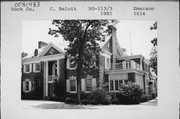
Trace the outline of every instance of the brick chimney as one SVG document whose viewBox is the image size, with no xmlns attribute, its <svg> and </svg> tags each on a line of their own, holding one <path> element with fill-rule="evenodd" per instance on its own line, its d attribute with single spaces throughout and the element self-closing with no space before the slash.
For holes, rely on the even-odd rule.
<svg viewBox="0 0 180 119">
<path fill-rule="evenodd" d="M 38 44 L 38 49 L 41 49 L 43 47 L 48 45 L 48 44 L 42 41 L 39 41 Z"/>
<path fill-rule="evenodd" d="M 117 30 L 113 25 L 109 25 L 108 27 L 111 31 L 112 29 L 112 63 L 116 63 L 117 51 L 117 47 L 118 43 L 116 34 L 116 30 Z"/>
</svg>

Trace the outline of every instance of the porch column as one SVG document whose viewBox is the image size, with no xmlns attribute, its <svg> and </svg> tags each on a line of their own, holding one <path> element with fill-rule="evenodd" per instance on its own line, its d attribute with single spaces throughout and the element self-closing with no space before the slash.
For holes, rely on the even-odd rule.
<svg viewBox="0 0 180 119">
<path fill-rule="evenodd" d="M 43 98 L 47 97 L 46 96 L 46 62 L 43 62 L 44 67 L 43 70 Z"/>
<path fill-rule="evenodd" d="M 142 58 L 140 58 L 140 70 L 142 70 Z"/>
<path fill-rule="evenodd" d="M 59 78 L 59 58 L 57 61 L 57 74 Z"/>
<path fill-rule="evenodd" d="M 45 93 L 46 91 L 45 95 L 47 98 L 48 94 L 48 61 L 46 61 L 46 86 Z"/>
<path fill-rule="evenodd" d="M 134 69 L 135 67 L 135 63 L 132 59 L 130 62 L 131 62 L 131 69 Z"/>
<path fill-rule="evenodd" d="M 123 69 L 126 69 L 126 61 L 124 61 L 122 62 L 123 66 Z"/>
</svg>

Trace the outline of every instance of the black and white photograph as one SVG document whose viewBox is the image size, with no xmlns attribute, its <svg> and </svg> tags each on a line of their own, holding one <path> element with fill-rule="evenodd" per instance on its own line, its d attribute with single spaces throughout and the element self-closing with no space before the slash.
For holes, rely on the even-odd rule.
<svg viewBox="0 0 180 119">
<path fill-rule="evenodd" d="M 22 119 L 46 119 L 50 118 L 57 119 L 61 118 L 66 119 L 73 118 L 78 119 L 91 118 L 96 119 L 103 118 L 120 119 L 142 119 L 170 119 L 179 118 L 179 101 L 180 97 L 179 92 L 179 55 L 179 28 L 178 11 L 179 5 L 175 2 L 150 2 L 128 1 L 130 2 L 106 1 L 76 1 L 72 2 L 62 1 L 16 1 L 12 2 L 2 2 L 1 7 L 2 18 L 1 19 L 1 62 L 0 83 L 1 97 L 0 101 L 1 105 L 1 115 L 2 119 L 9 119 L 13 118 Z"/>
<path fill-rule="evenodd" d="M 46 108 L 73 109 L 79 109 L 83 108 L 86 109 L 117 108 L 121 109 L 126 105 L 132 105 L 132 108 L 139 106 L 146 109 L 149 106 L 157 106 L 157 50 L 157 21 L 118 20 L 50 20 L 48 21 L 24 21 L 22 25 L 22 63 L 21 98 L 25 103 L 32 104 L 31 101 L 36 99 L 37 103 L 36 107 L 46 109 Z M 107 106 L 101 106 L 103 105 L 109 105 Z"/>
</svg>

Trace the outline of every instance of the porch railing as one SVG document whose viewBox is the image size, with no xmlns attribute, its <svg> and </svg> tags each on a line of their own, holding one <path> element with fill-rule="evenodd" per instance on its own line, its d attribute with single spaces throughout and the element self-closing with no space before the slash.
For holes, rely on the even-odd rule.
<svg viewBox="0 0 180 119">
<path fill-rule="evenodd" d="M 112 69 L 124 70 L 127 69 L 137 69 L 141 70 L 140 64 L 137 63 L 132 60 L 130 61 L 124 61 L 120 63 L 113 63 L 112 65 Z"/>
</svg>

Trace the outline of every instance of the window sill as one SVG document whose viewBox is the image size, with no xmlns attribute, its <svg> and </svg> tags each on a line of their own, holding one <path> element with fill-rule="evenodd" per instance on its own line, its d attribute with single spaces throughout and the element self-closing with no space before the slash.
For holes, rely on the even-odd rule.
<svg viewBox="0 0 180 119">
<path fill-rule="evenodd" d="M 23 91 L 24 93 L 28 93 L 32 91 Z"/>
<path fill-rule="evenodd" d="M 39 73 L 41 71 L 35 71 L 35 73 Z"/>
<path fill-rule="evenodd" d="M 29 74 L 31 72 L 24 72 L 25 74 Z"/>
<path fill-rule="evenodd" d="M 69 70 L 75 70 L 76 68 L 77 67 L 73 68 L 69 68 Z"/>
<path fill-rule="evenodd" d="M 78 93 L 75 91 L 69 91 L 69 93 Z"/>
<path fill-rule="evenodd" d="M 111 92 L 118 92 L 120 91 L 114 90 L 108 90 Z"/>
</svg>

